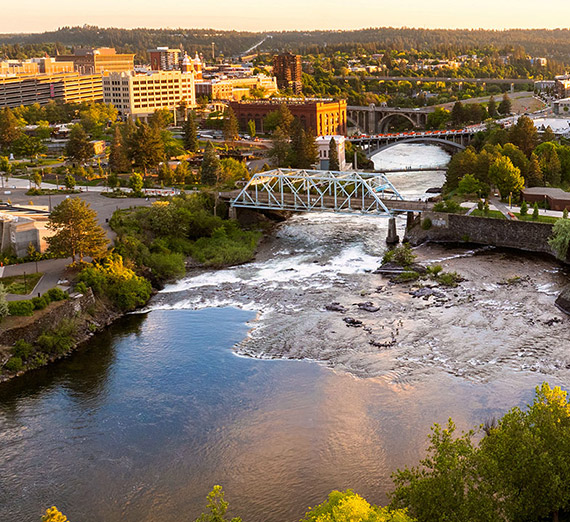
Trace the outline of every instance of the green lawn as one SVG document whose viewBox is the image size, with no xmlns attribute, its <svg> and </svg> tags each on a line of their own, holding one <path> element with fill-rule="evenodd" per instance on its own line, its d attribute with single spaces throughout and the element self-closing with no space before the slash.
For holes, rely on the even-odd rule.
<svg viewBox="0 0 570 522">
<path fill-rule="evenodd" d="M 538 219 L 533 219 L 531 210 L 526 216 L 522 216 L 518 213 L 513 213 L 516 217 L 518 219 L 522 221 L 533 221 L 543 223 L 548 223 L 552 224 L 556 222 L 559 218 L 550 216 L 546 216 L 539 213 Z M 484 217 L 498 219 L 506 219 L 504 215 L 500 211 L 494 210 L 490 210 L 486 212 L 475 209 L 470 215 L 478 217 Z"/>
<path fill-rule="evenodd" d="M 0 278 L 0 283 L 4 285 L 7 293 L 23 295 L 30 294 L 42 276 L 42 273 L 32 273 L 30 274 L 26 274 L 25 279 L 23 275 Z"/>
</svg>

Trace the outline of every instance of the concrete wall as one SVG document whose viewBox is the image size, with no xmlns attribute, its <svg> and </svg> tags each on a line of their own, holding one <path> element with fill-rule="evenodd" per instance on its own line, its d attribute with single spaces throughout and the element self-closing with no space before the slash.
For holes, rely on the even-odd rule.
<svg viewBox="0 0 570 522">
<path fill-rule="evenodd" d="M 412 244 L 418 244 L 425 241 L 456 242 L 466 242 L 501 247 L 521 249 L 525 251 L 554 254 L 548 242 L 548 238 L 552 235 L 552 225 L 543 223 L 523 221 L 513 221 L 476 217 L 454 214 L 427 212 L 422 214 L 422 222 L 427 218 L 431 219 L 432 225 L 429 230 L 424 230 L 418 225 L 408 231 L 407 236 Z"/>
</svg>

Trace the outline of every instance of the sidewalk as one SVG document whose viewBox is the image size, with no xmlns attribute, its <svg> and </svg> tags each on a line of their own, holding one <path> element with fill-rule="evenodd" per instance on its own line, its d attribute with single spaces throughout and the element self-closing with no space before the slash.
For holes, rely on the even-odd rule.
<svg viewBox="0 0 570 522">
<path fill-rule="evenodd" d="M 31 262 L 14 265 L 9 265 L 4 267 L 0 267 L 0 278 L 4 277 L 8 277 L 39 272 L 44 274 L 41 278 L 36 286 L 28 295 L 8 294 L 6 297 L 8 301 L 16 301 L 28 299 L 41 295 L 57 285 L 58 281 L 62 279 L 66 267 L 72 262 L 71 258 L 65 259 L 51 259 L 38 261 L 36 271 L 36 262 Z"/>
</svg>

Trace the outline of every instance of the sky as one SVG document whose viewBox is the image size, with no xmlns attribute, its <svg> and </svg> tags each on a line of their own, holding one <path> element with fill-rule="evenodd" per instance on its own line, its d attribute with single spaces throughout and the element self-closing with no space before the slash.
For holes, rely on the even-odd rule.
<svg viewBox="0 0 570 522">
<path fill-rule="evenodd" d="M 570 24 L 570 2 L 566 0 L 548 0 L 542 4 L 534 0 L 480 0 L 476 1 L 454 0 L 269 0 L 262 1 L 250 0 L 62 0 L 3 0 L 0 19 L 0 33 L 31 32 L 42 32 L 60 27 L 88 24 L 102 27 L 205 28 L 248 30 L 262 32 L 282 30 L 349 29 L 383 26 L 439 28 L 559 28 L 564 23 Z"/>
</svg>

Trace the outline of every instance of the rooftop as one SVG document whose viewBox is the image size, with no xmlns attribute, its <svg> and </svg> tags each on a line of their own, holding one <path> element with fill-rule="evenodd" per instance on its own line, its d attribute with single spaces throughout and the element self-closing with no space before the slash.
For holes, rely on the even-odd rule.
<svg viewBox="0 0 570 522">
<path fill-rule="evenodd" d="M 567 192 L 559 188 L 545 187 L 532 187 L 530 188 L 526 188 L 522 190 L 523 195 L 540 195 L 547 196 L 561 200 L 566 200 L 570 201 L 570 192 Z"/>
</svg>

